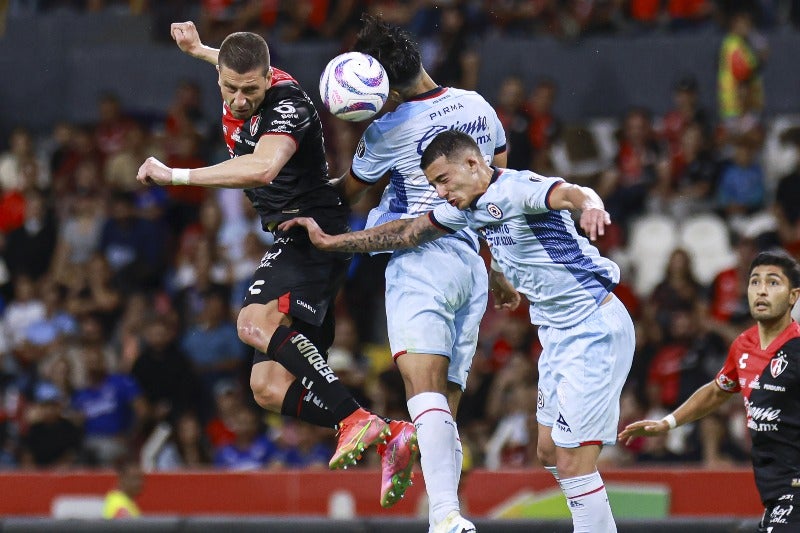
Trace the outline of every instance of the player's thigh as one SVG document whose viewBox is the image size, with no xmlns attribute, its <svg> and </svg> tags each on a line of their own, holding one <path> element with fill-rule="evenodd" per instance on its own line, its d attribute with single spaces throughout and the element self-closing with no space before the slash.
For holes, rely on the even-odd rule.
<svg viewBox="0 0 800 533">
<path fill-rule="evenodd" d="M 555 388 L 556 416 L 552 428 L 552 436 L 556 446 L 572 448 L 584 445 L 603 444 L 612 445 L 616 443 L 616 432 L 619 415 L 619 398 L 632 361 L 634 344 L 633 325 L 627 312 L 619 300 L 614 298 L 577 326 L 570 328 L 540 328 L 540 336 L 543 346 L 549 357 L 548 362 Z"/>
<path fill-rule="evenodd" d="M 447 387 L 447 372 L 450 360 L 445 356 L 440 354 L 430 354 L 409 352 L 398 356 L 395 360 L 404 382 L 407 399 L 424 392 L 437 392 L 446 395 Z"/>
<path fill-rule="evenodd" d="M 442 355 L 458 365 L 458 370 L 448 372 L 448 379 L 464 386 L 474 348 L 479 320 L 472 320 L 475 324 L 469 328 L 474 338 L 465 340 L 470 349 L 457 351 L 456 346 L 460 332 L 465 332 L 466 328 L 459 329 L 457 325 L 461 312 L 475 300 L 475 270 L 480 257 L 466 245 L 454 239 L 449 239 L 443 244 L 434 242 L 415 249 L 395 253 L 387 266 L 386 273 L 386 303 L 388 334 L 393 355 L 397 357 L 405 353 L 413 353 Z M 469 318 L 483 313 L 473 310 Z M 486 277 L 485 268 L 481 263 L 482 275 Z M 483 311 L 485 308 L 485 288 L 483 294 Z M 464 358 L 460 358 L 463 352 L 470 353 Z"/>
</svg>

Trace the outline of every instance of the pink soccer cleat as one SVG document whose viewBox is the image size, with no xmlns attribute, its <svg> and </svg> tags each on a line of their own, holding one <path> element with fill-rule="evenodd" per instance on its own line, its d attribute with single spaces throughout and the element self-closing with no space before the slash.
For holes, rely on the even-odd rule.
<svg viewBox="0 0 800 533">
<path fill-rule="evenodd" d="M 419 450 L 415 428 L 412 423 L 404 421 L 394 421 L 390 422 L 391 437 L 387 444 L 378 446 L 377 450 L 381 457 L 381 483 L 380 502 L 382 507 L 389 508 L 399 501 L 404 495 L 407 488 L 412 485 L 413 467 L 419 456 Z"/>
<path fill-rule="evenodd" d="M 390 433 L 389 425 L 384 420 L 360 407 L 359 409 L 340 422 L 338 432 L 338 439 L 336 449 L 333 456 L 329 462 L 329 469 L 345 469 L 349 466 L 355 465 L 361 457 L 364 450 L 371 445 L 385 443 Z"/>
</svg>

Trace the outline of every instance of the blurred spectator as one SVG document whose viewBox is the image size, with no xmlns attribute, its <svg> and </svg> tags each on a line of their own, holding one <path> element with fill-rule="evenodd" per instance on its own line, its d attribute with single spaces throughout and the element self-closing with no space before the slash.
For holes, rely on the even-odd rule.
<svg viewBox="0 0 800 533">
<path fill-rule="evenodd" d="M 741 327 L 750 324 L 750 316 L 747 302 L 746 285 L 749 274 L 749 266 L 759 250 L 755 241 L 751 238 L 744 236 L 736 236 L 734 246 L 737 258 L 734 266 L 719 273 L 712 282 L 710 293 L 710 317 L 724 323 L 728 323 Z"/>
<path fill-rule="evenodd" d="M 177 258 L 179 268 L 173 280 L 173 289 L 177 289 L 174 299 L 183 327 L 193 326 L 204 319 L 203 315 L 208 295 L 214 292 L 229 302 L 230 286 L 230 270 L 229 265 L 220 260 L 214 242 L 206 238 L 201 238 L 193 254 Z"/>
<path fill-rule="evenodd" d="M 22 443 L 21 465 L 29 467 L 66 469 L 77 464 L 81 447 L 81 431 L 74 423 L 62 415 L 61 392 L 54 384 L 44 381 L 37 383 L 34 393 L 34 404 L 29 408 L 30 425 Z"/>
<path fill-rule="evenodd" d="M 120 519 L 139 518 L 141 512 L 135 500 L 141 492 L 143 487 L 143 471 L 136 461 L 123 459 L 115 462 L 115 468 L 118 477 L 117 488 L 108 492 L 105 497 L 103 509 L 103 519 Z"/>
<path fill-rule="evenodd" d="M 242 389 L 235 380 L 225 379 L 217 382 L 213 389 L 214 403 L 214 413 L 204 430 L 211 446 L 215 449 L 234 443 L 235 438 L 234 428 L 235 424 L 234 420 L 237 413 L 246 408 L 243 396 Z"/>
<path fill-rule="evenodd" d="M 34 281 L 27 274 L 20 274 L 13 278 L 14 292 L 13 298 L 6 307 L 2 317 L 1 331 L 7 338 L 12 349 L 23 343 L 26 339 L 26 332 L 28 327 L 46 317 L 46 306 L 38 295 Z"/>
<path fill-rule="evenodd" d="M 678 152 L 674 155 L 671 163 L 675 186 L 674 195 L 669 199 L 668 212 L 678 219 L 682 219 L 690 214 L 705 211 L 709 211 L 712 207 L 720 172 L 720 164 L 717 157 L 712 148 L 708 135 L 700 124 L 694 122 L 687 125 L 681 135 Z"/>
<path fill-rule="evenodd" d="M 145 127 L 137 122 L 131 122 L 130 126 L 126 129 L 124 138 L 119 150 L 105 160 L 104 171 L 106 182 L 113 191 L 133 191 L 140 188 L 139 183 L 134 179 L 140 165 L 147 157 L 152 156 L 163 159 L 164 153 L 160 146 L 154 143 Z"/>
<path fill-rule="evenodd" d="M 525 88 L 521 79 L 516 76 L 510 76 L 501 81 L 495 108 L 499 119 L 505 131 L 508 147 L 508 168 L 520 169 L 535 168 L 530 166 L 533 160 L 533 147 L 529 133 L 532 129 L 532 120 L 525 107 Z"/>
<path fill-rule="evenodd" d="M 692 308 L 698 304 L 703 296 L 703 288 L 694 276 L 692 269 L 692 261 L 687 251 L 681 248 L 676 248 L 670 255 L 666 268 L 665 276 L 654 288 L 650 297 L 650 305 L 654 306 L 655 316 L 661 327 L 667 328 L 673 311 L 683 309 Z"/>
<path fill-rule="evenodd" d="M 702 133 L 710 132 L 710 122 L 707 113 L 699 104 L 699 91 L 697 79 L 692 75 L 685 75 L 678 80 L 673 89 L 673 108 L 663 116 L 661 130 L 661 134 L 666 141 L 670 152 L 674 160 L 676 155 L 681 153 L 681 144 L 684 133 L 689 126 L 694 124 L 700 127 Z"/>
<path fill-rule="evenodd" d="M 65 283 L 68 270 L 72 266 L 83 268 L 88 264 L 91 258 L 99 249 L 102 230 L 105 220 L 100 199 L 87 193 L 79 193 L 73 197 L 60 225 L 51 267 L 54 276 L 60 283 Z"/>
<path fill-rule="evenodd" d="M 725 166 L 721 172 L 716 199 L 717 205 L 729 218 L 753 213 L 764 206 L 766 193 L 764 172 L 756 157 L 757 149 L 749 138 L 741 136 L 733 139 L 733 157 L 729 164 Z"/>
<path fill-rule="evenodd" d="M 650 112 L 640 107 L 629 110 L 624 119 L 622 133 L 614 167 L 605 173 L 602 177 L 597 191 L 606 202 L 606 207 L 613 220 L 623 223 L 644 210 L 648 192 L 663 171 L 664 160 L 662 150 L 655 136 Z"/>
<path fill-rule="evenodd" d="M 71 127 L 65 124 L 58 127 L 66 131 L 57 132 L 58 138 L 64 137 L 68 138 L 68 143 L 60 152 L 59 158 L 51 159 L 53 180 L 53 192 L 59 197 L 77 192 L 97 192 L 99 191 L 78 190 L 77 181 L 77 170 L 84 165 L 94 165 L 95 169 L 100 168 L 102 161 L 102 155 L 97 148 L 90 126 L 79 126 Z"/>
<path fill-rule="evenodd" d="M 295 419 L 284 418 L 282 426 L 277 432 L 275 442 L 279 449 L 276 460 L 283 466 L 289 468 L 311 468 L 319 470 L 327 470 L 330 457 L 333 453 L 333 447 L 326 443 L 326 437 L 330 437 L 330 432 L 323 428 L 299 421 Z"/>
<path fill-rule="evenodd" d="M 541 174 L 547 174 L 553 167 L 551 160 L 550 150 L 552 146 L 560 137 L 562 126 L 561 121 L 555 114 L 553 109 L 558 92 L 558 88 L 555 81 L 551 79 L 542 79 L 535 84 L 528 100 L 528 111 L 531 119 L 529 131 L 530 142 L 533 150 L 533 159 L 529 166 L 515 167 L 508 165 L 512 168 L 530 168 Z"/>
<path fill-rule="evenodd" d="M 722 120 L 726 121 L 741 116 L 747 108 L 742 100 L 744 95 L 751 100 L 751 107 L 759 112 L 763 107 L 763 87 L 762 72 L 767 53 L 767 43 L 763 37 L 755 33 L 751 8 L 736 6 L 728 15 L 728 32 L 721 43 L 719 55 L 718 86 L 719 114 Z M 743 93 L 740 89 L 746 89 Z"/>
<path fill-rule="evenodd" d="M 6 234 L 22 226 L 24 222 L 25 204 L 25 199 L 23 193 L 17 190 L 4 190 L 0 185 L 0 234 Z"/>
<path fill-rule="evenodd" d="M 67 273 L 66 278 L 63 282 L 67 288 L 68 293 L 67 306 L 68 311 L 74 315 L 80 317 L 90 314 L 100 322 L 100 328 L 104 331 L 112 331 L 115 323 L 121 313 L 124 297 L 119 288 L 120 284 L 113 279 L 111 270 L 104 256 L 95 253 L 86 265 L 73 265 Z"/>
<path fill-rule="evenodd" d="M 474 36 L 474 30 L 468 26 L 464 7 L 457 4 L 446 4 L 439 6 L 440 20 L 439 26 L 433 36 L 423 44 L 422 53 L 430 58 L 424 64 L 429 64 L 431 77 L 443 86 L 456 87 L 469 90 L 477 89 L 480 57 L 475 49 Z"/>
<path fill-rule="evenodd" d="M 667 12 L 669 19 L 669 25 L 671 30 L 676 32 L 690 30 L 697 30 L 705 28 L 709 26 L 713 19 L 716 9 L 715 3 L 711 0 L 668 0 L 667 5 Z"/>
<path fill-rule="evenodd" d="M 39 292 L 41 299 L 45 306 L 45 312 L 42 318 L 31 323 L 24 331 L 26 341 L 40 348 L 43 356 L 53 353 L 60 353 L 63 341 L 76 335 L 78 331 L 77 319 L 65 309 L 65 298 L 66 292 L 64 288 L 49 280 L 44 280 L 39 287 Z"/>
<path fill-rule="evenodd" d="M 279 448 L 266 435 L 260 425 L 257 413 L 249 408 L 245 408 L 236 412 L 233 419 L 234 424 L 233 429 L 235 436 L 234 442 L 224 446 L 217 450 L 214 456 L 214 465 L 219 469 L 240 471 L 247 470 L 257 470 L 265 467 L 272 461 L 278 459 Z"/>
<path fill-rule="evenodd" d="M 156 470 L 160 471 L 182 469 L 200 469 L 209 467 L 211 463 L 211 453 L 207 441 L 204 436 L 200 422 L 196 414 L 188 410 L 180 415 L 174 424 L 171 438 L 165 445 L 156 458 Z"/>
<path fill-rule="evenodd" d="M 536 399 L 536 386 L 530 379 L 527 383 L 521 381 L 516 383 L 507 391 L 505 396 L 506 400 L 505 413 L 499 420 L 493 432 L 486 445 L 486 452 L 485 467 L 493 470 L 509 468 L 524 468 L 532 465 L 535 457 L 536 429 L 535 417 Z"/>
<path fill-rule="evenodd" d="M 784 247 L 796 257 L 800 257 L 800 204 L 797 200 L 800 196 L 800 126 L 786 130 L 781 137 L 781 142 L 789 144 L 794 147 L 796 160 L 795 168 L 788 174 L 780 178 L 776 188 L 775 195 L 774 211 L 778 221 L 780 238 Z"/>
<path fill-rule="evenodd" d="M 31 133 L 25 127 L 18 127 L 12 131 L 9 140 L 9 150 L 0 153 L 0 190 L 13 191 L 24 191 L 30 187 L 46 189 L 50 184 L 48 169 L 46 162 L 36 154 L 35 144 Z M 31 181 L 25 176 L 26 166 L 33 166 L 35 179 Z"/>
<path fill-rule="evenodd" d="M 116 280 L 125 282 L 119 286 L 128 289 L 149 289 L 155 287 L 165 262 L 165 253 L 164 232 L 153 222 L 137 216 L 133 194 L 117 191 L 112 197 L 109 216 L 104 225 L 101 236 L 100 249 L 105 256 Z"/>
<path fill-rule="evenodd" d="M 75 391 L 72 400 L 73 407 L 81 416 L 85 438 L 84 449 L 90 464 L 109 465 L 126 453 L 130 441 L 140 429 L 143 422 L 147 417 L 147 404 L 136 383 L 129 375 L 108 373 L 103 353 L 95 347 L 87 347 L 82 350 L 83 361 L 86 371 L 86 385 Z"/>
<path fill-rule="evenodd" d="M 25 195 L 24 221 L 21 227 L 9 233 L 7 237 L 7 250 L 5 256 L 11 275 L 16 275 L 24 272 L 37 282 L 49 270 L 57 235 L 57 229 L 53 219 L 47 209 L 44 196 L 38 191 L 30 188 Z"/>
<path fill-rule="evenodd" d="M 222 379 L 237 379 L 245 365 L 245 357 L 251 353 L 239 339 L 235 324 L 231 319 L 227 296 L 213 290 L 204 297 L 204 305 L 197 324 L 190 325 L 179 343 L 185 352 L 207 391 L 213 390 L 216 383 Z"/>
<path fill-rule="evenodd" d="M 141 352 L 133 364 L 131 375 L 135 378 L 152 409 L 155 420 L 174 420 L 178 414 L 184 412 L 197 403 L 200 398 L 197 380 L 192 367 L 177 341 L 176 325 L 166 316 L 150 316 L 144 326 L 141 341 L 143 346 Z"/>
<path fill-rule="evenodd" d="M 94 134 L 96 145 L 102 155 L 106 160 L 124 149 L 129 130 L 134 127 L 133 121 L 123 113 L 121 103 L 118 96 L 113 93 L 104 93 L 97 99 L 98 119 Z"/>
</svg>

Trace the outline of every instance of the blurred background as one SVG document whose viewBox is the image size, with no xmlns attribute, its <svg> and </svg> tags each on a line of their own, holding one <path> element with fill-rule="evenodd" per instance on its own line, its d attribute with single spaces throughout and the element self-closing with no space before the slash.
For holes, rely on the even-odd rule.
<svg viewBox="0 0 800 533">
<path fill-rule="evenodd" d="M 227 159 L 219 125 L 220 102 L 214 67 L 183 55 L 169 38 L 169 22 L 195 20 L 204 43 L 216 46 L 231 31 L 256 31 L 268 40 L 274 65 L 294 75 L 316 103 L 318 78 L 329 58 L 349 48 L 363 12 L 377 13 L 412 32 L 422 48 L 424 66 L 439 84 L 477 90 L 495 105 L 508 136 L 510 168 L 528 168 L 595 188 L 605 201 L 614 223 L 597 247 L 622 266 L 622 282 L 616 291 L 635 319 L 638 349 L 622 398 L 621 426 L 641 418 L 660 418 L 714 376 L 724 361 L 729 343 L 750 324 L 745 293 L 746 270 L 757 251 L 778 246 L 800 257 L 800 85 L 800 0 L 166 0 L 0 0 L 0 365 L 0 484 L 66 472 L 103 481 L 83 491 L 93 492 L 114 486 L 111 468 L 133 458 L 150 480 L 191 472 L 267 472 L 294 483 L 311 471 L 324 478 L 334 433 L 257 410 L 248 387 L 251 352 L 238 339 L 234 321 L 250 278 L 270 241 L 241 191 L 185 187 L 143 188 L 134 180 L 139 165 L 152 154 L 171 166 L 197 168 Z M 523 491 L 527 478 L 537 491 L 549 486 L 535 457 L 536 362 L 541 349 L 524 305 L 515 313 L 495 312 L 489 304 L 458 420 L 469 471 L 493 484 L 515 478 Z M 387 416 L 407 419 L 402 380 L 392 363 L 386 335 L 383 293 L 385 255 L 356 257 L 336 306 L 336 337 L 328 362 L 364 405 Z M 709 480 L 711 474 L 734 473 L 752 486 L 744 408 L 738 398 L 701 422 L 684 426 L 662 439 L 639 440 L 602 451 L 603 470 L 669 484 L 654 515 L 681 514 L 669 472 Z M 340 122 L 320 107 L 332 178 L 346 172 L 364 125 Z M 375 455 L 360 469 L 374 485 L 375 503 L 342 500 L 345 516 L 378 513 Z M 353 209 L 351 225 L 358 230 L 383 187 L 379 186 Z M 143 511 L 181 512 L 161 505 L 145 481 Z M 755 516 L 760 508 L 754 490 L 747 486 L 749 506 L 739 514 Z M 321 502 L 292 512 L 326 513 L 328 494 Z M 39 507 L 14 508 L 1 514 L 48 514 Z M 475 502 L 478 516 L 497 513 L 497 506 Z M 397 512 L 411 517 L 423 512 L 404 501 Z M 482 497 L 465 474 L 465 496 Z M 411 496 L 422 498 L 420 474 Z"/>
</svg>

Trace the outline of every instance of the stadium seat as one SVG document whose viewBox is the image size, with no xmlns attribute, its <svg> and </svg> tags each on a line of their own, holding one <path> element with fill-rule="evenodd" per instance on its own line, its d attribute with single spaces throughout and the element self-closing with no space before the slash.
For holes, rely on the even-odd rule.
<svg viewBox="0 0 800 533">
<path fill-rule="evenodd" d="M 85 495 L 73 494 L 71 495 L 61 495 L 54 498 L 52 503 L 51 512 L 53 518 L 62 519 L 89 519 L 102 518 L 103 514 L 104 499 L 104 495 Z"/>
<path fill-rule="evenodd" d="M 648 296 L 652 290 L 664 276 L 667 263 L 670 255 L 678 244 L 678 226 L 675 220 L 668 216 L 657 214 L 650 214 L 632 221 L 627 254 L 630 266 L 633 271 L 633 288 L 639 296 Z"/>
<path fill-rule="evenodd" d="M 731 246 L 729 229 L 724 220 L 715 214 L 708 213 L 691 216 L 681 224 L 680 231 L 679 245 L 688 252 L 692 260 L 693 273 L 699 282 L 705 285 L 710 284 L 718 273 L 736 263 L 736 256 Z"/>
</svg>

